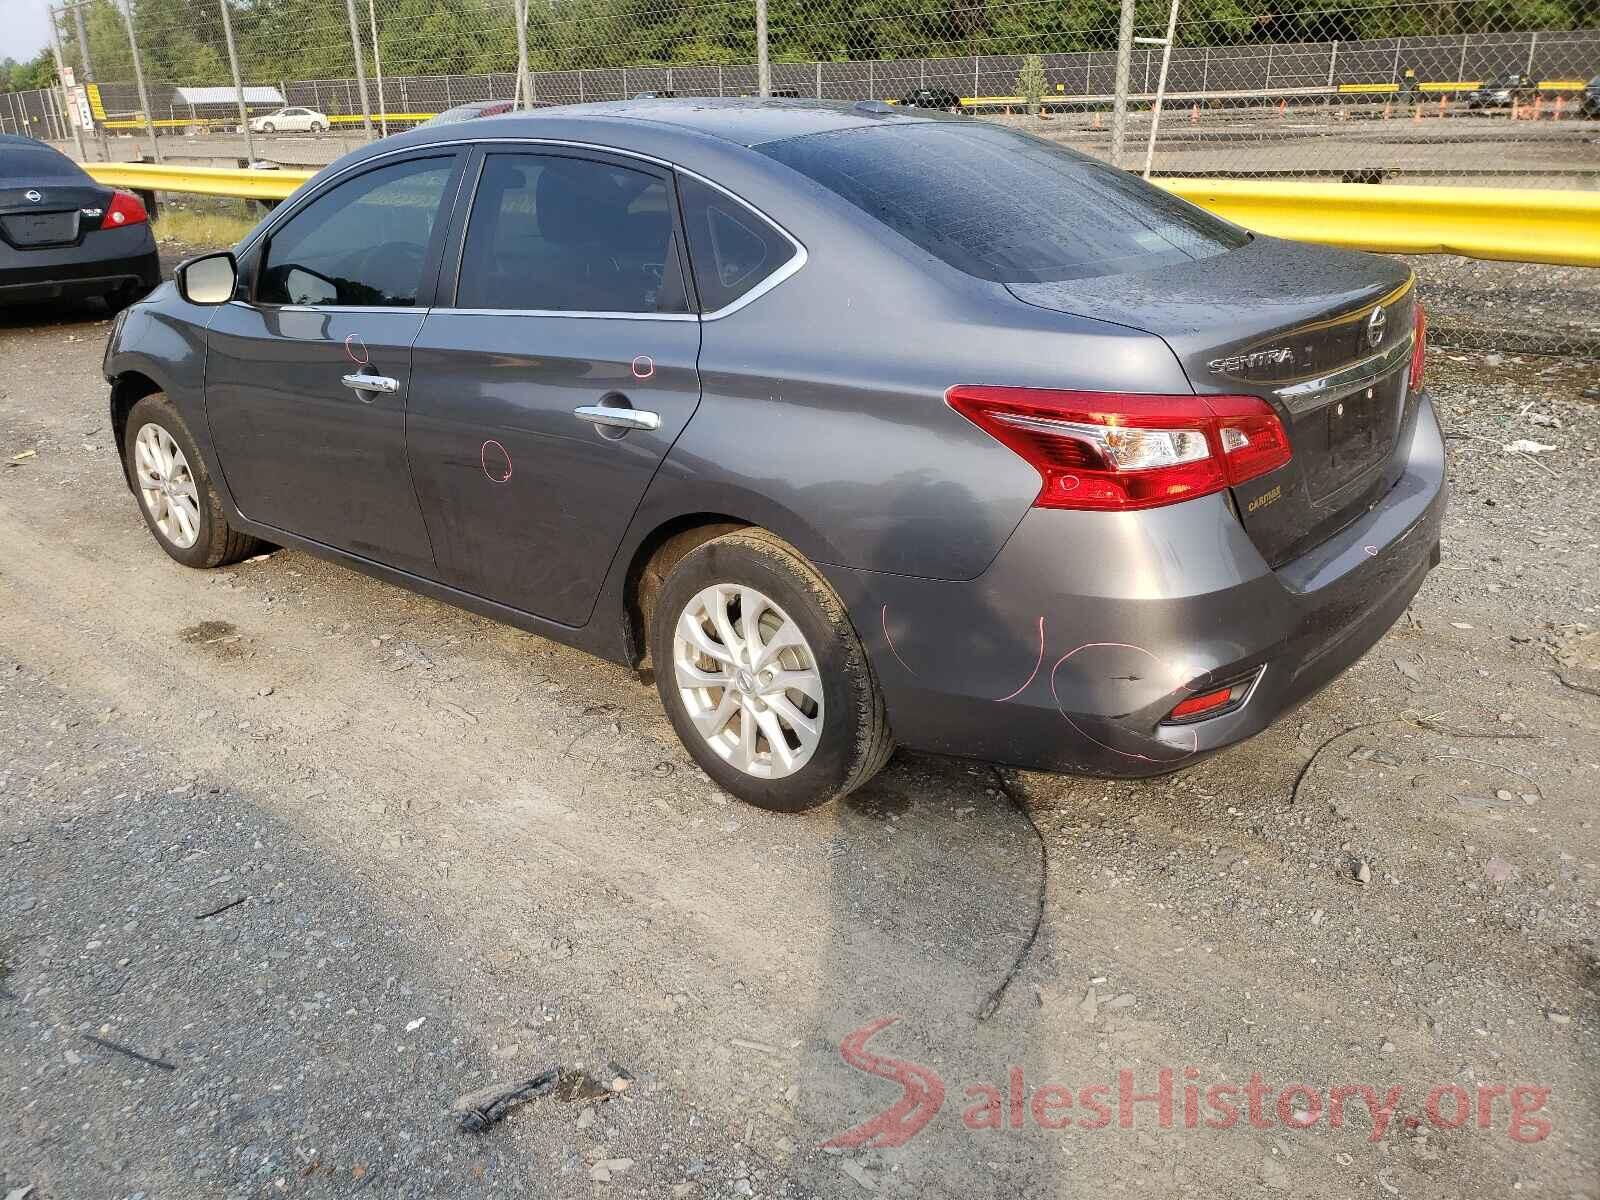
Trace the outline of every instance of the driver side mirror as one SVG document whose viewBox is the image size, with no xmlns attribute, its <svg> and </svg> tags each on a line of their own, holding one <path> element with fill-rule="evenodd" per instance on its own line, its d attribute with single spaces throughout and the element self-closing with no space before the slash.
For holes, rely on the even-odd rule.
<svg viewBox="0 0 1600 1200">
<path fill-rule="evenodd" d="M 187 259 L 175 268 L 174 279 L 180 295 L 190 303 L 201 305 L 216 305 L 224 303 L 233 298 L 237 284 L 237 265 L 232 252 L 226 251 Z"/>
</svg>

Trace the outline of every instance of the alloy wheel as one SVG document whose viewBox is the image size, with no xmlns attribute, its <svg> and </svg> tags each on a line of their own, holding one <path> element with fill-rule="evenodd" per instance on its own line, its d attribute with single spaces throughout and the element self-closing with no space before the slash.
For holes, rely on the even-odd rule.
<svg viewBox="0 0 1600 1200">
<path fill-rule="evenodd" d="M 820 741 L 824 718 L 823 686 L 815 655 L 798 625 L 781 607 L 753 587 L 717 583 L 698 592 L 678 617 L 673 644 L 673 664 L 678 692 L 697 731 L 720 757 L 743 772 L 760 779 L 779 779 L 793 774 L 807 765 Z"/>
<path fill-rule="evenodd" d="M 198 488 L 192 471 L 183 452 L 166 429 L 154 423 L 147 423 L 139 430 L 135 440 L 135 474 L 142 501 L 163 537 L 180 549 L 188 549 L 195 545 L 200 533 L 200 518 Z"/>
</svg>

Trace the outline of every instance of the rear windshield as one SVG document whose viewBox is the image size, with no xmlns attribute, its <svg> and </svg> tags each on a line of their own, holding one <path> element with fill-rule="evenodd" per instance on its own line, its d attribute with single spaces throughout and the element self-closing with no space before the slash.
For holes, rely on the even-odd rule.
<svg viewBox="0 0 1600 1200">
<path fill-rule="evenodd" d="M 1249 235 L 1128 174 L 1036 138 L 972 119 L 858 128 L 800 136 L 755 148 L 828 188 L 917 245 L 969 275 L 1001 283 L 1056 281 L 1146 271 L 1168 264 L 1211 257 L 1247 243 Z"/>
<path fill-rule="evenodd" d="M 88 177 L 77 165 L 60 153 L 48 147 L 0 143 L 0 180 L 12 181 L 20 183 L 49 179 L 69 180 L 76 183 L 88 183 Z"/>
</svg>

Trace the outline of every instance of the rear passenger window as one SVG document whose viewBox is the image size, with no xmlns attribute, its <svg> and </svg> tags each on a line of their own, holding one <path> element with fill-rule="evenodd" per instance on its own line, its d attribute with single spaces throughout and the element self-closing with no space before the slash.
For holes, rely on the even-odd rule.
<svg viewBox="0 0 1600 1200">
<path fill-rule="evenodd" d="M 703 312 L 714 313 L 747 294 L 797 255 L 797 248 L 791 240 L 747 206 L 690 176 L 680 176 L 680 190 L 693 272 Z"/>
<path fill-rule="evenodd" d="M 471 208 L 456 293 L 456 307 L 474 309 L 635 313 L 683 312 L 686 308 L 675 242 L 675 220 L 667 181 L 660 176 L 592 160 L 545 155 L 510 153 L 486 156 Z"/>
</svg>

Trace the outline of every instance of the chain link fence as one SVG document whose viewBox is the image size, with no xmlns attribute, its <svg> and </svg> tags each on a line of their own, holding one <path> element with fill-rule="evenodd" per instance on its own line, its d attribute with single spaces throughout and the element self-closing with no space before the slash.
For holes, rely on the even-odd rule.
<svg viewBox="0 0 1600 1200">
<path fill-rule="evenodd" d="M 70 143 L 83 109 L 90 125 L 77 131 L 84 155 L 321 165 L 364 140 L 408 127 L 468 101 L 497 99 L 538 106 L 656 95 L 709 96 L 774 95 L 943 107 L 1017 126 L 1133 170 L 1159 175 L 1574 188 L 1600 186 L 1600 0 L 1323 0 L 1295 9 L 1257 0 L 1041 0 L 354 0 L 54 0 L 58 50 L 75 88 L 0 93 L 0 128 Z M 1600 350 L 1594 271 L 1570 271 L 1579 300 L 1528 344 Z"/>
</svg>

